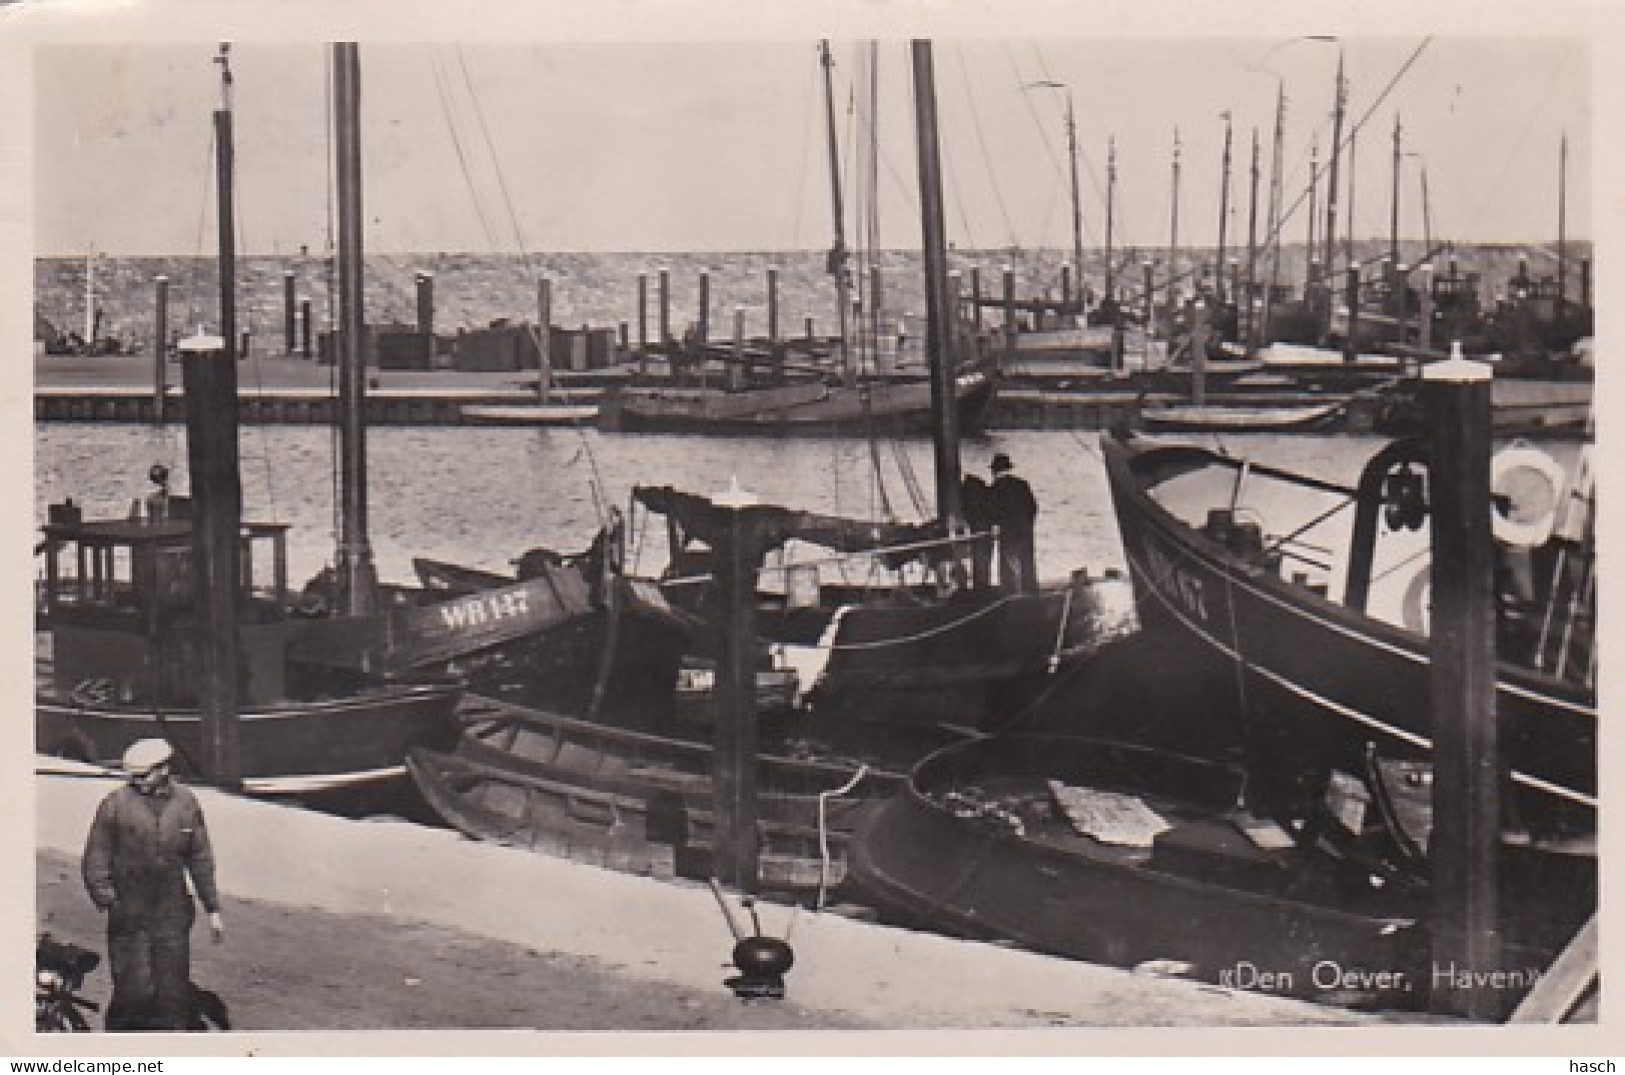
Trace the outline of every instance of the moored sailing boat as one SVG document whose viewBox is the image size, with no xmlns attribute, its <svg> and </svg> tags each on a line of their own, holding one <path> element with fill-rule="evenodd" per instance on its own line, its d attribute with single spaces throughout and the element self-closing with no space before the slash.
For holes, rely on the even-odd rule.
<svg viewBox="0 0 1625 1075">
<path fill-rule="evenodd" d="M 1306 786 L 1335 768 L 1359 771 L 1369 750 L 1388 758 L 1416 758 L 1429 750 L 1428 677 L 1425 452 L 1417 442 L 1398 441 L 1369 460 L 1357 485 L 1350 488 L 1186 445 L 1145 443 L 1106 436 L 1103 441 L 1108 477 L 1145 630 L 1198 653 L 1241 691 L 1255 745 L 1277 777 Z M 1509 767 L 1511 823 L 1524 839 L 1562 854 L 1594 854 L 1597 795 L 1594 589 L 1589 480 L 1581 476 L 1561 495 L 1554 492 L 1543 523 L 1497 522 L 1502 538 L 1497 706 Z"/>
<path fill-rule="evenodd" d="M 130 743 L 147 736 L 169 739 L 188 775 L 266 793 L 312 792 L 400 777 L 410 746 L 448 741 L 462 686 L 453 680 L 386 675 L 384 668 L 324 668 L 298 658 L 300 625 L 288 597 L 284 525 L 241 522 L 236 417 L 229 403 L 216 414 L 201 397 L 188 411 L 197 510 L 236 535 L 222 550 L 205 547 L 204 520 L 192 517 L 192 501 L 161 497 L 127 520 L 86 520 L 71 503 L 53 506 L 42 546 L 46 572 L 43 599 L 50 653 L 38 672 L 35 728 L 37 752 L 98 764 L 113 765 Z M 230 74 L 224 47 L 220 57 L 227 102 L 215 115 L 219 171 L 222 337 L 191 362 L 223 364 L 222 395 L 235 401 L 234 256 Z M 216 612 L 224 607 L 234 615 L 224 689 L 230 696 L 225 713 L 209 712 L 218 684 L 200 684 L 200 669 L 219 664 Z M 234 726 L 236 772 L 211 771 L 216 749 L 204 741 L 218 721 Z M 341 88 L 356 89 L 354 45 L 335 48 Z M 354 93 L 339 93 L 339 109 L 355 105 Z M 341 110 L 339 128 L 355 117 Z"/>
</svg>

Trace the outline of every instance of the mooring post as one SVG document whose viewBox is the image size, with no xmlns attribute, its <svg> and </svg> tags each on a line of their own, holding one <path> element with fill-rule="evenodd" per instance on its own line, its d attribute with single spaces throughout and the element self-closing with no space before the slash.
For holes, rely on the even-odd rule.
<svg viewBox="0 0 1625 1075">
<path fill-rule="evenodd" d="M 1409 312 L 1409 268 L 1403 263 L 1397 263 L 1394 268 L 1394 291 L 1397 344 L 1402 348 L 1405 346 L 1408 333 L 1407 328 Z"/>
<path fill-rule="evenodd" d="M 736 480 L 728 491 L 712 499 L 726 517 L 716 551 L 720 597 L 725 616 L 718 638 L 717 669 L 714 708 L 715 791 L 718 826 L 716 841 L 716 874 L 742 892 L 754 894 L 759 888 L 759 844 L 756 759 L 757 737 L 755 702 L 755 622 L 756 580 L 761 557 L 765 518 L 754 497 L 739 489 Z"/>
<path fill-rule="evenodd" d="M 552 296 L 550 280 L 543 278 L 538 281 L 538 398 L 542 404 L 550 401 L 553 378 L 551 348 Z"/>
<path fill-rule="evenodd" d="M 415 276 L 416 322 L 416 330 L 425 340 L 430 349 L 431 358 L 433 353 L 433 339 L 435 314 L 434 277 L 432 273 L 427 271 L 420 271 Z"/>
<path fill-rule="evenodd" d="M 1352 262 L 1345 271 L 1345 300 L 1347 307 L 1347 324 L 1343 349 L 1343 357 L 1346 362 L 1353 362 L 1357 360 L 1358 350 L 1358 330 L 1360 295 L 1360 267 L 1358 262 Z"/>
<path fill-rule="evenodd" d="M 1192 404 L 1198 407 L 1205 406 L 1205 380 L 1207 365 L 1207 355 L 1209 332 L 1209 319 L 1205 301 L 1198 299 L 1193 303 L 1191 341 L 1192 389 Z"/>
<path fill-rule="evenodd" d="M 979 335 L 983 328 L 982 293 L 980 267 L 972 266 L 970 270 L 970 288 L 973 311 L 972 315 L 974 327 Z"/>
<path fill-rule="evenodd" d="M 185 396 L 190 493 L 193 502 L 192 567 L 199 622 L 199 672 L 197 684 L 203 738 L 201 764 L 210 783 L 229 790 L 240 787 L 242 774 L 238 723 L 239 617 L 241 498 L 239 463 L 236 361 L 223 337 L 199 335 L 180 342 Z"/>
<path fill-rule="evenodd" d="M 285 354 L 289 356 L 294 355 L 296 343 L 296 303 L 295 274 L 293 270 L 285 270 L 283 275 L 284 297 Z"/>
<path fill-rule="evenodd" d="M 698 343 L 703 347 L 710 341 L 710 275 L 708 271 L 703 271 L 699 273 L 698 284 L 698 311 L 697 334 Z"/>
<path fill-rule="evenodd" d="M 1494 574 L 1490 472 L 1492 376 L 1486 366 L 1465 360 L 1456 345 L 1452 359 L 1426 367 L 1422 375 L 1422 399 L 1431 429 L 1432 458 L 1428 482 L 1431 505 L 1431 703 L 1433 730 L 1433 825 L 1428 848 L 1432 872 L 1432 1006 L 1436 1011 L 1479 1020 L 1500 1019 L 1505 1013 L 1506 991 L 1467 984 L 1501 968 L 1498 875 L 1502 767 L 1497 733 Z"/>
<path fill-rule="evenodd" d="M 662 353 L 668 353 L 672 341 L 670 315 L 670 282 L 669 269 L 661 267 L 658 271 L 657 287 L 658 293 L 658 315 L 659 345 Z"/>
<path fill-rule="evenodd" d="M 640 271 L 637 276 L 637 318 L 638 332 L 637 339 L 639 374 L 647 374 L 648 327 L 647 307 L 648 303 L 648 272 Z"/>
<path fill-rule="evenodd" d="M 1151 261 L 1147 260 L 1142 263 L 1143 307 L 1142 311 L 1145 337 L 1148 346 L 1154 334 L 1154 315 L 1155 311 L 1154 294 L 1154 268 Z"/>
<path fill-rule="evenodd" d="M 1434 301 L 1434 268 L 1430 261 L 1420 266 L 1421 282 L 1419 287 L 1420 307 L 1418 314 L 1419 346 L 1424 352 L 1432 348 Z"/>
<path fill-rule="evenodd" d="M 1016 311 L 1015 274 L 1012 266 L 1005 265 L 1001 273 L 1004 320 L 1003 330 L 1005 346 L 1005 354 L 1008 359 L 1014 357 L 1016 336 Z"/>
<path fill-rule="evenodd" d="M 733 343 L 733 358 L 728 367 L 727 382 L 730 389 L 737 390 L 743 387 L 745 379 L 745 312 L 743 306 L 736 306 L 734 310 Z"/>
<path fill-rule="evenodd" d="M 766 270 L 767 310 L 767 336 L 769 347 L 776 349 L 779 342 L 779 315 L 778 268 L 769 266 Z"/>
<path fill-rule="evenodd" d="M 165 404 L 167 387 L 168 325 L 168 301 L 169 281 L 166 275 L 158 275 L 155 280 L 155 315 L 153 349 L 153 386 L 154 420 L 161 425 L 165 420 Z"/>
</svg>

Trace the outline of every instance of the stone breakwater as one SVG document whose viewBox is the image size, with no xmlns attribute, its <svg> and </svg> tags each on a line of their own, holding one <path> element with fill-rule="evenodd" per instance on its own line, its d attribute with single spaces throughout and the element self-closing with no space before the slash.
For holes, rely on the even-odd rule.
<svg viewBox="0 0 1625 1075">
<path fill-rule="evenodd" d="M 767 328 L 766 271 L 777 267 L 782 334 L 799 334 L 810 315 L 822 335 L 836 332 L 835 294 L 823 251 L 703 253 L 553 253 L 531 256 L 438 253 L 369 255 L 366 260 L 367 313 L 370 324 L 416 323 L 415 273 L 435 275 L 435 327 L 440 333 L 487 326 L 494 320 L 534 321 L 537 310 L 536 280 L 552 280 L 552 323 L 563 327 L 628 325 L 635 341 L 638 327 L 637 276 L 648 273 L 648 331 L 656 332 L 659 271 L 669 274 L 672 331 L 678 335 L 698 314 L 700 273 L 709 272 L 713 337 L 731 336 L 734 309 L 744 310 L 748 335 L 765 335 Z M 153 330 L 155 277 L 170 279 L 170 325 L 182 332 L 217 321 L 218 289 L 214 258 L 202 256 L 97 257 L 94 264 L 96 303 L 102 314 L 101 333 L 149 352 Z M 251 255 L 238 258 L 239 325 L 278 347 L 283 335 L 284 273 L 293 272 L 297 298 L 310 301 L 315 321 L 324 326 L 331 319 L 334 290 L 330 259 L 315 250 L 309 254 Z M 1012 268 L 1018 295 L 1059 294 L 1061 267 L 1069 258 L 1062 250 L 958 250 L 950 253 L 950 269 L 964 274 L 968 292 L 971 269 L 979 269 L 984 296 L 998 296 L 1004 267 Z M 35 261 L 35 310 L 59 332 L 84 332 L 87 260 L 83 257 L 41 257 Z M 918 324 L 924 315 L 919 257 L 915 251 L 885 251 L 877 255 L 883 309 Z M 1462 272 L 1479 272 L 1490 292 L 1516 272 L 1519 246 L 1478 246 L 1457 249 Z M 1282 280 L 1302 280 L 1305 268 L 1301 245 L 1283 249 Z M 1098 252 L 1091 252 L 1082 279 L 1098 288 L 1105 271 Z M 1138 254 L 1119 267 L 1119 279 L 1132 290 L 1139 288 Z M 1202 263 L 1212 251 L 1189 251 L 1180 262 Z M 1404 244 L 1402 257 L 1420 256 L 1420 244 Z"/>
</svg>

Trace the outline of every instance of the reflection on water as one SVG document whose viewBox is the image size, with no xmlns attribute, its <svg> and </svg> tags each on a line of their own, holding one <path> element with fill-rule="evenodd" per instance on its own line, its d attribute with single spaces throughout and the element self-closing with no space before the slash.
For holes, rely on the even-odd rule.
<svg viewBox="0 0 1625 1075">
<path fill-rule="evenodd" d="M 608 503 L 625 510 L 634 484 L 665 484 L 704 494 L 722 492 L 732 479 L 767 502 L 855 517 L 923 519 L 934 487 L 930 441 L 920 438 L 875 444 L 860 438 L 796 439 L 602 435 L 593 430 L 411 427 L 370 429 L 366 446 L 370 476 L 368 529 L 381 578 L 409 582 L 412 557 L 421 556 L 506 572 L 522 550 L 539 545 L 567 552 L 585 549 Z M 1011 430 L 966 443 L 964 468 L 984 474 L 995 451 L 1009 453 L 1040 499 L 1038 555 L 1041 575 L 1057 578 L 1080 566 L 1097 571 L 1123 563 L 1095 433 Z M 332 559 L 336 530 L 333 434 L 323 427 L 244 427 L 240 438 L 245 516 L 290 523 L 290 579 L 298 585 Z M 71 496 L 93 514 L 120 514 L 147 491 L 146 472 L 153 461 L 169 464 L 177 493 L 188 489 L 184 429 L 125 425 L 37 425 L 35 521 L 44 522 L 46 504 Z M 1381 440 L 1356 437 L 1231 436 L 1223 442 L 1227 450 L 1349 481 Z M 664 559 L 664 532 L 633 517 L 631 555 L 643 548 L 643 568 L 657 568 Z"/>
</svg>

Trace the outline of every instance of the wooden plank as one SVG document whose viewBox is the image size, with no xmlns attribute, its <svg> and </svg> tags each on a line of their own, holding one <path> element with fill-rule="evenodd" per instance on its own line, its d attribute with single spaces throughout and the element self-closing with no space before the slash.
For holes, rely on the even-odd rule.
<svg viewBox="0 0 1625 1075">
<path fill-rule="evenodd" d="M 1597 917 L 1594 913 L 1552 965 L 1539 979 L 1511 1015 L 1509 1022 L 1514 1024 L 1557 1023 L 1567 1020 L 1599 978 Z"/>
</svg>

